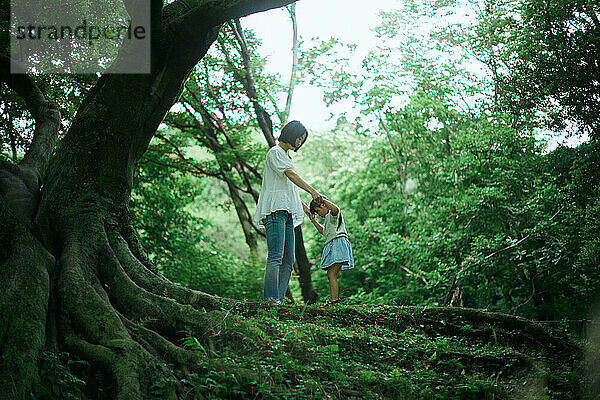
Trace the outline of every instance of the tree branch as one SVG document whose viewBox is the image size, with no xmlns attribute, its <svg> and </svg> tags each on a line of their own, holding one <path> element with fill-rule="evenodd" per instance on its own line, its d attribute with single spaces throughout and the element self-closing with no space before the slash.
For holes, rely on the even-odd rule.
<svg viewBox="0 0 600 400">
<path fill-rule="evenodd" d="M 192 96 L 201 110 L 200 112 L 203 118 L 204 122 L 208 123 L 216 130 L 222 133 L 229 146 L 234 152 L 239 163 L 244 166 L 249 170 L 260 180 L 262 180 L 262 176 L 240 156 L 236 150 L 234 145 L 231 141 L 219 119 L 213 116 L 193 91 L 191 91 L 186 85 L 186 88 Z M 194 104 L 184 96 L 182 98 L 192 107 L 195 109 Z M 223 146 L 216 142 L 220 146 L 217 150 L 221 151 Z M 194 120 L 195 118 L 189 109 L 188 111 Z M 212 147 L 206 143 L 207 147 Z"/>
<path fill-rule="evenodd" d="M 484 260 L 486 260 L 499 253 L 510 249 L 515 247 L 530 237 L 530 234 L 527 235 L 520 239 L 516 242 L 506 247 L 493 252 L 484 257 Z"/>
<path fill-rule="evenodd" d="M 21 161 L 20 166 L 31 168 L 41 177 L 44 173 L 47 162 L 54 148 L 58 132 L 60 121 L 60 114 L 57 107 L 54 103 L 48 102 L 43 94 L 36 84 L 27 74 L 21 73 L 11 74 L 10 69 L 11 59 L 4 54 L 0 54 L 0 80 L 4 80 L 25 102 L 27 107 L 35 121 L 35 127 L 32 141 L 30 147 Z"/>
<path fill-rule="evenodd" d="M 165 7 L 165 14 L 169 19 L 166 27 L 171 31 L 181 30 L 191 32 L 208 27 L 214 27 L 222 24 L 229 20 L 243 17 L 251 14 L 285 6 L 294 2 L 296 0 L 231 0 L 227 1 L 211 0 L 178 0 Z"/>
<path fill-rule="evenodd" d="M 156 136 L 161 139 L 172 147 L 179 158 L 192 168 L 193 171 L 187 171 L 190 172 L 196 171 L 201 174 L 216 177 L 222 176 L 222 172 L 212 172 L 206 171 L 200 167 L 195 163 L 189 160 L 178 147 L 178 146 L 171 141 L 163 135 L 157 133 Z"/>
<path fill-rule="evenodd" d="M 285 125 L 289 117 L 291 109 L 291 105 L 293 94 L 297 79 L 296 75 L 298 67 L 298 31 L 296 13 L 296 4 L 294 3 L 287 7 L 292 21 L 293 36 L 292 53 L 292 67 L 289 85 L 287 94 L 286 105 L 283 114 L 282 125 Z"/>
<path fill-rule="evenodd" d="M 402 265 L 399 265 L 401 268 L 402 269 L 410 275 L 412 275 L 416 277 L 422 281 L 425 285 L 429 285 L 428 281 L 422 276 L 412 271 L 406 267 Z"/>
<path fill-rule="evenodd" d="M 186 110 L 190 116 L 197 124 L 180 124 L 174 121 L 168 121 L 169 124 L 183 131 L 187 128 L 189 128 L 203 131 L 203 137 L 193 135 L 199 143 L 211 149 L 215 154 L 221 152 L 224 148 L 218 141 L 214 134 L 209 134 L 209 127 L 204 128 L 193 113 L 193 110 L 199 112 L 202 116 L 204 124 L 209 124 L 214 130 L 222 133 L 226 139 L 228 144 L 234 152 L 235 156 L 238 161 L 234 167 L 246 185 L 246 190 L 240 187 L 231 182 L 230 183 L 234 189 L 251 195 L 255 202 L 258 200 L 258 195 L 252 186 L 244 168 L 245 167 L 255 175 L 260 180 L 262 179 L 261 175 L 238 154 L 233 143 L 229 138 L 219 120 L 210 114 L 201 101 L 191 89 L 186 86 L 186 88 L 193 98 L 196 103 L 192 103 L 187 97 L 182 96 Z M 223 165 L 219 164 L 221 171 L 220 173 L 206 174 L 227 182 L 224 170 Z M 188 164 L 192 165 L 191 160 L 185 160 Z M 194 165 L 196 169 L 200 168 Z"/>
<path fill-rule="evenodd" d="M 247 81 L 246 77 L 242 76 L 239 72 L 234 62 L 226 48 L 225 45 L 222 40 L 219 40 L 218 42 L 220 46 L 221 50 L 225 56 L 227 64 L 231 69 L 235 79 L 243 85 L 245 90 L 246 90 L 248 82 Z"/>
<path fill-rule="evenodd" d="M 241 53 L 246 73 L 245 79 L 246 83 L 244 87 L 246 94 L 252 103 L 254 108 L 258 123 L 269 146 L 269 147 L 273 147 L 276 143 L 273 133 L 273 126 L 271 118 L 258 101 L 258 94 L 255 83 L 250 60 L 250 54 L 240 21 L 236 18 L 235 23 L 229 22 L 229 25 L 232 30 L 241 49 Z"/>
<path fill-rule="evenodd" d="M 248 193 L 252 196 L 254 200 L 257 204 L 259 195 L 258 194 L 252 187 L 249 177 L 244 168 L 244 167 L 245 166 L 238 162 L 235 166 L 235 168 L 238 172 L 238 173 L 242 178 L 248 189 Z"/>
</svg>

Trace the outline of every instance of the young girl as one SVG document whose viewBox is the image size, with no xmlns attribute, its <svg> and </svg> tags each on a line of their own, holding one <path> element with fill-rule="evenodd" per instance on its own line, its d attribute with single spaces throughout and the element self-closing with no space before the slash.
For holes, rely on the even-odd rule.
<svg viewBox="0 0 600 400">
<path fill-rule="evenodd" d="M 303 222 L 304 213 L 308 213 L 309 209 L 300 199 L 297 187 L 309 192 L 314 199 L 320 200 L 322 196 L 294 172 L 294 167 L 288 154 L 289 150 L 297 151 L 304 144 L 308 133 L 305 127 L 298 121 L 292 121 L 285 125 L 278 139 L 279 143 L 271 148 L 267 153 L 263 178 L 255 215 L 254 222 L 260 227 L 265 229 L 268 251 L 264 281 L 264 299 L 275 299 L 275 303 L 281 303 L 286 293 L 290 278 L 295 254 L 295 245 L 294 228 Z"/>
<path fill-rule="evenodd" d="M 326 307 L 339 301 L 339 290 L 337 276 L 340 270 L 350 269 L 354 267 L 354 263 L 351 246 L 348 239 L 344 221 L 340 210 L 338 206 L 331 202 L 324 196 L 321 201 L 313 199 L 310 204 L 310 212 L 309 217 L 311 221 L 316 228 L 325 238 L 326 243 L 322 253 L 321 264 L 321 268 L 327 271 L 330 289 L 330 300 L 325 303 Z M 315 213 L 324 218 L 324 226 L 315 220 Z"/>
</svg>

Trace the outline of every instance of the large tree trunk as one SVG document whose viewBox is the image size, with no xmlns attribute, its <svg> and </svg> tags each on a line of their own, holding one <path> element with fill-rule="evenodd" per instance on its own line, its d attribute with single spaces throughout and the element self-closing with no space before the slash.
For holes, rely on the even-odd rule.
<svg viewBox="0 0 600 400">
<path fill-rule="evenodd" d="M 198 362 L 198 356 L 175 345 L 184 328 L 201 335 L 208 328 L 207 311 L 220 309 L 227 301 L 168 282 L 149 262 L 135 234 L 127 208 L 136 164 L 165 115 L 178 96 L 189 73 L 211 45 L 221 24 L 229 19 L 288 4 L 292 0 L 279 0 L 212 2 L 198 0 L 190 2 L 176 1 L 163 8 L 160 1 L 152 2 L 152 73 L 147 75 L 103 75 L 81 105 L 68 132 L 51 159 L 58 126 L 58 114 L 25 75 L 10 75 L 4 56 L 0 77 L 24 98 L 37 123 L 31 147 L 19 165 L 0 164 L 0 281 L 5 291 L 0 301 L 0 397 L 10 399 L 26 398 L 40 373 L 37 366 L 43 346 L 57 346 L 108 372 L 114 386 L 112 398 L 128 400 L 146 398 L 152 381 L 173 375 L 166 362 L 185 366 Z M 131 335 L 132 322 L 149 316 L 157 319 L 151 330 L 144 329 L 141 335 Z M 125 50 L 115 62 L 127 62 Z M 176 389 L 174 385 L 169 396 L 175 398 Z M 131 15 L 133 5 L 125 3 Z"/>
<path fill-rule="evenodd" d="M 295 227 L 295 239 L 296 253 L 295 253 L 301 291 L 304 300 L 306 304 L 312 304 L 316 302 L 318 298 L 318 293 L 314 287 L 311 276 L 311 265 L 308 259 L 304 245 L 304 243 L 301 226 Z"/>
<path fill-rule="evenodd" d="M 251 224 L 252 218 L 248 211 L 244 202 L 241 198 L 237 189 L 233 186 L 228 179 L 227 184 L 230 196 L 233 201 L 235 209 L 245 237 L 246 242 L 252 254 L 256 256 L 258 253 L 258 246 L 254 229 Z"/>
</svg>

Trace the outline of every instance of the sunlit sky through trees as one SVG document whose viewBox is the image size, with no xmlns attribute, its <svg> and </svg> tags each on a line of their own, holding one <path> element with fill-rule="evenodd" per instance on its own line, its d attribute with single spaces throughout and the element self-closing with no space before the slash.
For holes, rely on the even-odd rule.
<svg viewBox="0 0 600 400">
<path fill-rule="evenodd" d="M 379 12 L 393 9 L 401 3 L 397 0 L 374 0 L 367 2 L 355 0 L 301 0 L 296 3 L 296 10 L 300 40 L 307 44 L 312 38 L 327 39 L 334 36 L 344 42 L 357 44 L 356 54 L 358 59 L 362 58 L 375 42 L 375 34 L 373 30 L 380 22 Z M 285 81 L 289 79 L 291 66 L 292 26 L 289 14 L 285 9 L 278 9 L 249 16 L 243 20 L 244 27 L 250 28 L 256 31 L 263 44 L 264 54 L 268 56 L 267 68 L 270 72 L 279 73 Z M 335 126 L 335 118 L 328 120 L 331 112 L 334 113 L 349 104 L 339 106 L 334 109 L 327 109 L 322 100 L 322 93 L 320 89 L 303 82 L 296 87 L 293 100 L 290 119 L 299 119 L 312 129 L 324 130 Z"/>
<path fill-rule="evenodd" d="M 372 0 L 368 2 L 356 0 L 301 0 L 296 3 L 297 21 L 301 44 L 300 51 L 314 44 L 316 40 L 326 40 L 332 37 L 338 38 L 343 42 L 357 45 L 353 59 L 354 73 L 359 73 L 361 60 L 371 50 L 375 48 L 378 42 L 374 29 L 383 22 L 379 12 L 400 9 L 407 2 L 400 0 Z M 283 8 L 252 15 L 243 19 L 242 23 L 244 27 L 254 30 L 262 42 L 262 53 L 268 60 L 266 67 L 268 72 L 280 74 L 283 83 L 289 81 L 292 58 L 292 25 L 288 11 Z M 311 130 L 326 130 L 334 128 L 338 116 L 345 112 L 350 119 L 358 113 L 352 102 L 346 101 L 327 107 L 323 101 L 323 93 L 321 89 L 306 82 L 300 82 L 295 89 L 290 118 L 300 120 Z M 456 6 L 455 13 L 450 17 L 436 22 L 442 23 L 450 21 L 466 24 L 475 16 L 475 3 L 467 1 L 463 7 Z M 550 148 L 554 148 L 559 143 L 574 146 L 588 139 L 577 136 L 548 138 L 547 133 L 539 131 L 538 136 L 550 139 Z M 472 64 L 469 68 L 473 73 L 485 74 L 483 65 Z M 286 101 L 282 97 L 281 104 Z"/>
</svg>

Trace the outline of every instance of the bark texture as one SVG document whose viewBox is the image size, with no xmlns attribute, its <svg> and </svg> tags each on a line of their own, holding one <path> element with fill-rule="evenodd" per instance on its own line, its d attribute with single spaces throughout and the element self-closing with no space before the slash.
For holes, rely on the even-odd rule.
<svg viewBox="0 0 600 400">
<path fill-rule="evenodd" d="M 136 164 L 166 113 L 179 96 L 188 74 L 214 41 L 220 25 L 230 19 L 289 4 L 292 0 L 176 1 L 165 6 L 157 0 L 152 2 L 152 50 L 151 73 L 146 75 L 104 74 L 82 103 L 67 133 L 55 151 L 55 144 L 60 118 L 56 106 L 48 102 L 33 81 L 25 74 L 10 75 L 8 56 L 0 56 L 0 78 L 22 98 L 35 121 L 35 130 L 30 148 L 18 164 L 3 162 L 0 166 L 0 279 L 4 292 L 0 300 L 0 398 L 27 399 L 39 376 L 40 355 L 44 348 L 65 350 L 103 370 L 113 383 L 111 398 L 132 400 L 146 398 L 154 381 L 173 375 L 167 364 L 196 365 L 199 357 L 175 344 L 187 328 L 201 336 L 210 324 L 211 310 L 220 310 L 229 301 L 175 285 L 161 276 L 145 255 L 132 227 L 127 206 Z M 152 317 L 156 324 L 134 335 L 135 321 Z M 114 64 L 136 61 L 128 58 L 136 49 L 122 49 Z M 128 0 L 125 6 L 135 21 L 136 3 Z M 179 388 L 174 383 L 166 398 L 176 398 Z"/>
</svg>

